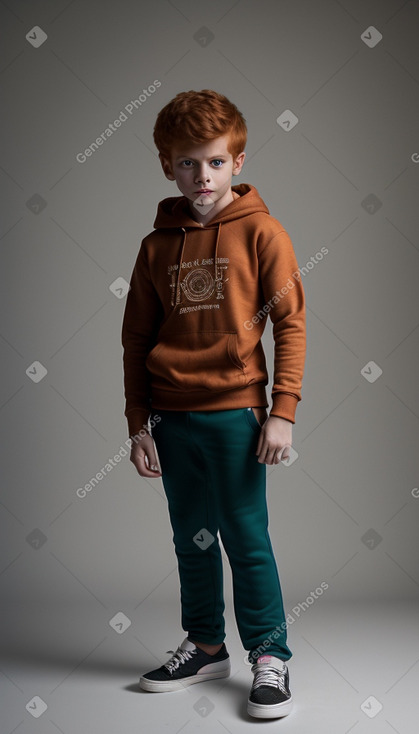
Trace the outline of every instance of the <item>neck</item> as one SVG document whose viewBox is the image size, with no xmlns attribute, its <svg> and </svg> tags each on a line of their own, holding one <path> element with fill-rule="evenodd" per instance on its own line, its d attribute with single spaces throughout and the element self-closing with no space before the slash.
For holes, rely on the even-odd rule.
<svg viewBox="0 0 419 734">
<path fill-rule="evenodd" d="M 191 214 L 192 218 L 200 224 L 204 225 L 223 209 L 239 197 L 239 194 L 231 190 L 228 192 L 229 196 L 226 195 L 209 210 L 207 214 L 201 213 L 189 200 L 189 207 Z M 216 206 L 221 203 L 221 206 Z"/>
</svg>

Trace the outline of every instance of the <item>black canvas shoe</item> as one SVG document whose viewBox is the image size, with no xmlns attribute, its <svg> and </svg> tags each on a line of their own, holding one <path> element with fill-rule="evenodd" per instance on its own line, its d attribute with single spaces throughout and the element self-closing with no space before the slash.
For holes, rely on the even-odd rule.
<svg viewBox="0 0 419 734">
<path fill-rule="evenodd" d="M 289 678 L 288 669 L 285 663 L 277 657 L 266 655 L 261 655 L 251 669 L 254 675 L 254 679 L 248 701 L 247 711 L 251 716 L 259 718 L 278 718 L 289 714 L 293 706 L 292 697 L 289 688 Z"/>
<path fill-rule="evenodd" d="M 218 652 L 214 655 L 210 655 L 198 648 L 186 637 L 168 661 L 160 667 L 141 676 L 139 683 L 142 689 L 154 692 L 162 692 L 179 690 L 187 686 L 207 680 L 228 677 L 230 673 L 230 658 L 224 643 Z"/>
</svg>

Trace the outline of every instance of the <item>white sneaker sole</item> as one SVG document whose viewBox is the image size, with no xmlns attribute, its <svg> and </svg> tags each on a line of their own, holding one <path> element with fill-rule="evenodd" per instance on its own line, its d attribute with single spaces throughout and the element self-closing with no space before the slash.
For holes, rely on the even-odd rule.
<svg viewBox="0 0 419 734">
<path fill-rule="evenodd" d="M 140 687 L 144 690 L 151 692 L 167 692 L 180 690 L 191 685 L 209 680 L 229 677 L 231 668 L 230 661 L 224 660 L 204 666 L 199 674 L 178 680 L 160 681 L 153 681 L 142 676 L 139 680 Z"/>
<path fill-rule="evenodd" d="M 260 704 L 248 701 L 247 710 L 248 714 L 257 718 L 277 718 L 285 716 L 291 712 L 293 705 L 292 697 L 282 703 L 270 705 Z"/>
</svg>

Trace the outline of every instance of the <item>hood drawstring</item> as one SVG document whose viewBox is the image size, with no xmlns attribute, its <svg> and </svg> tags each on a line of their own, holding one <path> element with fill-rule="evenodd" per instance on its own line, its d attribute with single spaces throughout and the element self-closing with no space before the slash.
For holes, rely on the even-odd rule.
<svg viewBox="0 0 419 734">
<path fill-rule="evenodd" d="M 218 273 L 217 266 L 217 261 L 218 245 L 220 236 L 221 228 L 221 222 L 218 222 L 218 229 L 217 233 L 215 249 L 214 258 L 214 277 L 215 287 L 217 290 L 217 282 L 218 278 L 217 277 Z"/>
<path fill-rule="evenodd" d="M 180 255 L 178 266 L 178 270 L 176 280 L 174 297 L 172 297 L 172 305 L 174 309 L 180 301 L 180 277 L 187 234 L 185 227 L 180 227 L 183 232 L 183 237 Z M 217 262 L 218 246 L 220 237 L 221 227 L 221 222 L 217 222 L 217 233 L 214 252 L 214 279 L 215 289 L 217 289 L 218 271 L 217 266 Z"/>
<path fill-rule="evenodd" d="M 184 227 L 180 227 L 184 234 L 182 244 L 181 252 L 178 266 L 178 270 L 177 274 L 175 291 L 174 298 L 174 302 L 172 298 L 172 304 L 174 308 L 179 302 L 180 300 L 180 288 L 179 290 L 180 282 L 180 275 L 183 257 L 184 250 L 186 241 L 186 231 Z"/>
</svg>

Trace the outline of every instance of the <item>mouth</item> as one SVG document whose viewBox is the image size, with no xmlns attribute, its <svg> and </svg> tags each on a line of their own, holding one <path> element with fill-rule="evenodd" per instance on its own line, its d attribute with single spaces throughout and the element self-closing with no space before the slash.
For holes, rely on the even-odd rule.
<svg viewBox="0 0 419 734">
<path fill-rule="evenodd" d="M 194 193 L 201 194 L 208 194 L 213 193 L 212 190 L 206 189 L 202 189 L 197 191 Z"/>
</svg>

